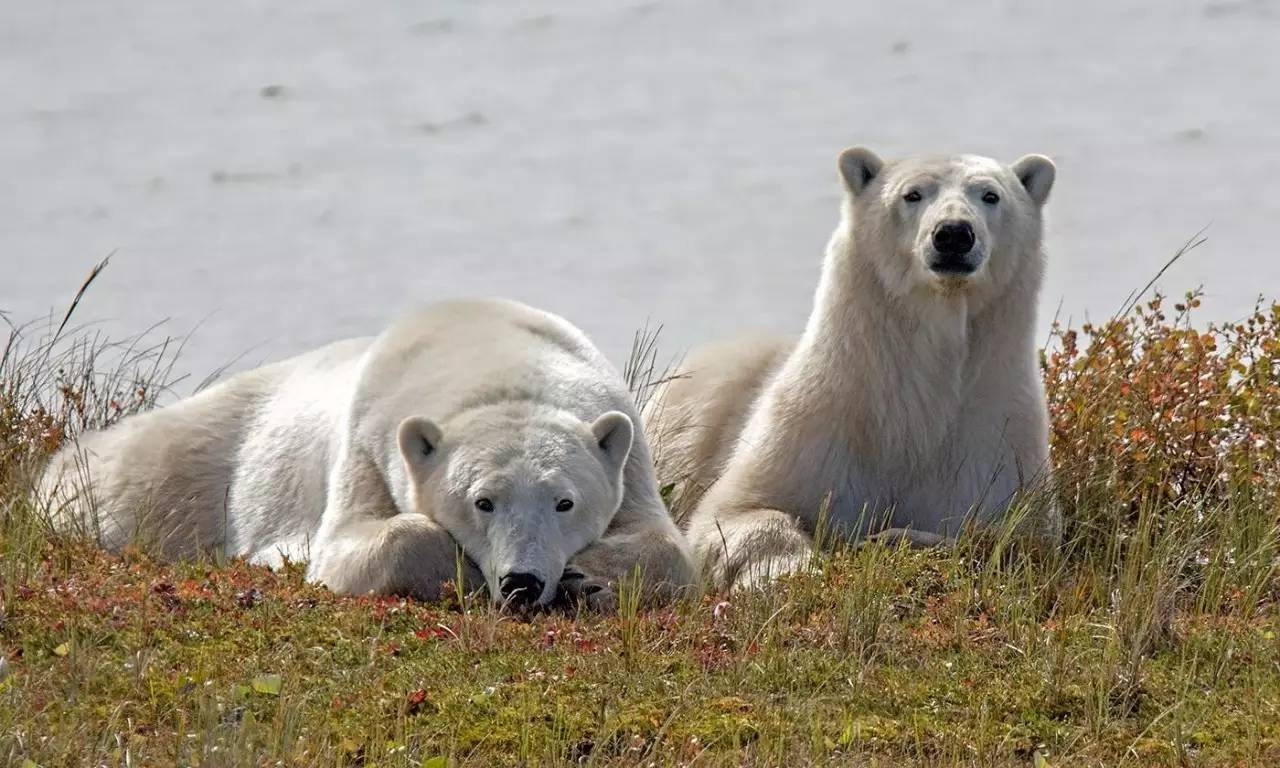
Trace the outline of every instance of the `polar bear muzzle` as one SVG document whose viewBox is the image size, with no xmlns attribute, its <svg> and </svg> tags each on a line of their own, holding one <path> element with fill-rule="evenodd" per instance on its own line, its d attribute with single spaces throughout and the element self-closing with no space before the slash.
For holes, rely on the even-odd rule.
<svg viewBox="0 0 1280 768">
<path fill-rule="evenodd" d="M 525 572 L 511 572 L 501 577 L 499 586 L 503 604 L 509 605 L 513 607 L 528 607 L 536 604 L 543 593 L 545 585 L 544 580 L 534 574 Z"/>
<path fill-rule="evenodd" d="M 928 267 L 935 272 L 951 275 L 964 275 L 973 273 L 981 263 L 983 254 L 974 252 L 976 235 L 970 222 L 963 220 L 946 220 L 937 225 L 932 233 L 933 254 Z"/>
</svg>

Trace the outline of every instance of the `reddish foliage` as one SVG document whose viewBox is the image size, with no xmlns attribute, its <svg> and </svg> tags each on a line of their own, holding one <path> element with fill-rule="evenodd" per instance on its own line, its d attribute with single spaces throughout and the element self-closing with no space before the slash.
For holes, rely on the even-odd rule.
<svg viewBox="0 0 1280 768">
<path fill-rule="evenodd" d="M 1126 316 L 1099 325 L 1085 324 L 1079 332 L 1055 327 L 1054 342 L 1041 356 L 1050 410 L 1053 459 L 1068 517 L 1082 499 L 1110 498 L 1117 507 L 1133 511 L 1144 503 L 1166 501 L 1190 494 L 1213 502 L 1237 488 L 1276 497 L 1280 462 L 1280 304 L 1258 309 L 1242 322 L 1196 330 L 1189 316 L 1200 303 L 1199 293 L 1190 293 L 1168 318 L 1163 297 L 1158 295 Z"/>
<path fill-rule="evenodd" d="M 585 653 L 593 653 L 597 651 L 599 647 L 598 643 L 585 637 L 580 633 L 575 631 L 571 633 L 570 638 L 575 648 L 579 651 Z"/>
<path fill-rule="evenodd" d="M 427 692 L 420 688 L 409 693 L 406 698 L 405 714 L 410 715 L 418 713 L 424 706 L 428 700 Z"/>
<path fill-rule="evenodd" d="M 440 625 L 434 625 L 413 631 L 417 638 L 425 640 L 445 640 L 453 637 L 453 633 L 445 627 Z"/>
<path fill-rule="evenodd" d="M 726 643 L 708 643 L 695 648 L 695 659 L 704 671 L 715 671 L 726 667 L 732 662 L 732 654 Z"/>
</svg>

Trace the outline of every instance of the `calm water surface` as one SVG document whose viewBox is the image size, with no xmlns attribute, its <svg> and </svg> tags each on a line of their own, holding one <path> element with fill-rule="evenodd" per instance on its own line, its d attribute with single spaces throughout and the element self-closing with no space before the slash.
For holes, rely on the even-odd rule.
<svg viewBox="0 0 1280 768">
<path fill-rule="evenodd" d="M 1207 225 L 1208 242 L 1160 281 L 1171 293 L 1204 283 L 1207 318 L 1244 314 L 1259 294 L 1280 295 L 1280 253 L 1275 249 L 1280 176 L 1280 4 L 1271 0 L 1192 2 L 865 2 L 464 2 L 298 3 L 63 0 L 56 3 L 6 3 L 0 28 L 0 72 L 5 72 L 0 124 L 0 309 L 26 320 L 64 305 L 92 263 L 114 251 L 113 262 L 83 306 L 82 316 L 131 333 L 166 317 L 174 335 L 193 330 L 182 367 L 199 376 L 240 355 L 240 368 L 347 336 L 372 333 L 409 306 L 455 295 L 507 295 L 559 312 L 586 329 L 615 361 L 624 356 L 636 327 L 662 322 L 667 353 L 744 329 L 798 330 L 804 322 L 839 198 L 833 158 L 854 142 L 886 153 L 971 151 L 1010 160 L 1031 151 L 1050 153 L 1060 165 L 1048 229 L 1051 266 L 1041 315 L 1107 316 L 1186 240 Z"/>
</svg>

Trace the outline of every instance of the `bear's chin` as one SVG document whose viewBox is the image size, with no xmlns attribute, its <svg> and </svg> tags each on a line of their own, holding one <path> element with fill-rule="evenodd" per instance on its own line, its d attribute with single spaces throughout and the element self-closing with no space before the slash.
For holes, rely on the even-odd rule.
<svg viewBox="0 0 1280 768">
<path fill-rule="evenodd" d="M 930 284 L 937 289 L 948 293 L 965 290 L 974 286 L 977 282 L 977 272 L 968 272 L 937 270 L 930 270 Z"/>
<path fill-rule="evenodd" d="M 963 296 L 976 289 L 981 282 L 980 271 L 967 272 L 951 271 L 941 271 L 931 269 L 927 271 L 926 283 L 929 290 L 938 295 L 949 298 Z"/>
</svg>

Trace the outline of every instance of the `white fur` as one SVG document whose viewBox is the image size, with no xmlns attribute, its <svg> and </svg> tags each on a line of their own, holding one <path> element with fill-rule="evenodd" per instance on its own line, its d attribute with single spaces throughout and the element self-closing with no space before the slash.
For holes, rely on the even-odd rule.
<svg viewBox="0 0 1280 768">
<path fill-rule="evenodd" d="M 539 602 L 551 600 L 560 584 L 599 608 L 610 605 L 615 582 L 637 570 L 662 595 L 691 583 L 693 571 L 688 547 L 662 505 L 638 414 L 621 379 L 581 332 L 560 318 L 513 302 L 475 301 L 439 305 L 400 320 L 377 338 L 346 341 L 241 375 L 166 408 L 127 419 L 58 453 L 42 483 L 61 527 L 82 523 L 99 531 L 105 546 L 116 549 L 143 535 L 173 557 L 212 547 L 275 566 L 283 557 L 310 558 L 308 576 L 342 593 L 396 592 L 432 599 L 457 572 L 456 541 L 474 566 L 465 566 L 473 584 L 482 578 L 496 597 L 504 574 L 529 572 L 545 582 Z M 482 496 L 495 504 L 492 513 L 476 509 Z M 567 512 L 555 509 L 565 499 L 574 505 Z"/>
<path fill-rule="evenodd" d="M 1053 182 L 1053 164 L 1046 158 L 1031 155 L 1008 167 L 982 157 L 915 158 L 885 163 L 866 149 L 852 149 L 841 155 L 840 170 L 847 190 L 840 223 L 830 241 L 811 317 L 797 345 L 774 339 L 695 350 L 682 373 L 655 398 L 649 417 L 663 480 L 682 478 L 691 540 L 704 565 L 716 581 L 745 583 L 792 569 L 807 559 L 820 515 L 839 534 L 857 539 L 886 523 L 901 536 L 918 543 L 950 539 L 969 518 L 984 523 L 999 517 L 1019 490 L 1046 474 L 1048 453 L 1047 413 L 1034 340 L 1036 304 L 1044 267 L 1041 210 Z M 967 257 L 976 270 L 966 275 L 935 272 L 934 229 L 943 220 L 969 221 L 976 241 Z M 1045 536 L 1058 537 L 1058 512 L 1046 507 L 1036 524 Z M 914 190 L 919 201 L 903 199 Z"/>
</svg>

